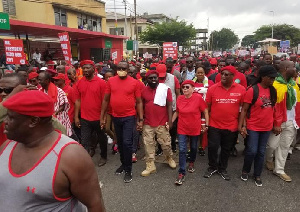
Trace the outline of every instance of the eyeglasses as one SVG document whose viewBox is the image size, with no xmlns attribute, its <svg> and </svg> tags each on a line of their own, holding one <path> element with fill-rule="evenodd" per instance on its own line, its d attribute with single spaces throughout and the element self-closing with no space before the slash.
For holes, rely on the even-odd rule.
<svg viewBox="0 0 300 212">
<path fill-rule="evenodd" d="M 124 68 L 118 67 L 118 70 L 126 71 L 127 69 L 128 68 Z"/>
<path fill-rule="evenodd" d="M 190 89 L 192 87 L 190 86 L 182 86 L 182 89 Z"/>
<path fill-rule="evenodd" d="M 222 77 L 224 75 L 226 77 L 231 76 L 233 74 L 229 74 L 227 73 L 221 72 Z"/>
<path fill-rule="evenodd" d="M 3 92 L 7 94 L 10 94 L 13 90 L 15 88 L 0 88 L 0 93 L 4 93 Z"/>
</svg>

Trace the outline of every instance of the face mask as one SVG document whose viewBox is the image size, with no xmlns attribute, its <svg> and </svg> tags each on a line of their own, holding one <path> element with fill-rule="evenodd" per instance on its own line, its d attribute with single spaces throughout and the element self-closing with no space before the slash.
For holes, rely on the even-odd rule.
<svg viewBox="0 0 300 212">
<path fill-rule="evenodd" d="M 127 76 L 127 72 L 125 71 L 117 71 L 118 76 L 121 77 L 126 77 Z"/>
</svg>

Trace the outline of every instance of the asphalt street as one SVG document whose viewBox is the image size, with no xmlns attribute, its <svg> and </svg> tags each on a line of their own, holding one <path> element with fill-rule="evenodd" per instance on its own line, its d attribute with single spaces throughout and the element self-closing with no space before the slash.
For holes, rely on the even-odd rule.
<svg viewBox="0 0 300 212">
<path fill-rule="evenodd" d="M 292 177 L 292 182 L 289 183 L 285 182 L 266 169 L 263 170 L 262 179 L 263 183 L 263 187 L 257 187 L 251 177 L 246 183 L 240 179 L 240 175 L 243 162 L 243 144 L 239 143 L 237 146 L 239 153 L 237 157 L 231 157 L 229 161 L 228 172 L 231 177 L 231 181 L 225 181 L 217 173 L 208 179 L 202 177 L 208 165 L 207 156 L 197 156 L 195 164 L 196 171 L 193 173 L 187 173 L 186 180 L 183 185 L 177 187 L 174 183 L 177 176 L 177 170 L 172 170 L 167 164 L 160 162 L 156 162 L 157 173 L 153 174 L 148 177 L 143 177 L 139 174 L 145 169 L 144 152 L 142 147 L 138 152 L 138 162 L 133 165 L 133 182 L 125 184 L 123 181 L 123 175 L 115 175 L 114 172 L 120 165 L 119 154 L 115 155 L 109 154 L 107 164 L 102 167 L 96 167 L 102 187 L 102 192 L 106 208 L 108 212 L 131 212 L 135 211 L 140 212 L 151 212 L 156 211 L 169 212 L 214 211 L 224 211 L 228 212 L 243 211 L 300 211 L 300 151 L 294 150 L 291 160 L 287 161 L 285 172 Z M 99 156 L 99 150 L 93 158 L 96 166 Z M 159 161 L 164 160 L 159 157 Z"/>
</svg>

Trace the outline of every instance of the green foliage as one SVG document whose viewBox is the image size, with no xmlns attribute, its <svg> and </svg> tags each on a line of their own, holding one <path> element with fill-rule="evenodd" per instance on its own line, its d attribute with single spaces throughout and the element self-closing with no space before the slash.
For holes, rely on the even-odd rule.
<svg viewBox="0 0 300 212">
<path fill-rule="evenodd" d="M 233 46 L 239 42 L 239 39 L 237 35 L 230 29 L 226 28 L 223 28 L 219 31 L 213 31 L 210 36 L 210 40 L 209 41 L 211 46 L 213 50 L 224 50 L 232 48 Z"/>
<path fill-rule="evenodd" d="M 257 43 L 255 42 L 257 42 L 254 37 L 254 35 L 246 35 L 242 40 L 241 45 L 244 47 L 256 48 L 257 47 Z"/>
<path fill-rule="evenodd" d="M 192 24 L 186 25 L 188 24 L 184 21 L 180 21 L 174 20 L 170 22 L 165 22 L 161 24 L 157 23 L 150 27 L 147 27 L 147 29 L 141 33 L 139 37 L 142 42 L 144 43 L 148 42 L 151 44 L 157 44 L 162 45 L 164 41 L 165 42 L 176 42 L 181 46 L 186 46 L 188 45 L 188 41 L 196 37 L 196 33 L 195 29 Z"/>
<path fill-rule="evenodd" d="M 273 35 L 274 39 L 285 40 L 290 40 L 291 42 L 291 47 L 297 46 L 300 41 L 300 29 L 295 27 L 296 26 L 286 24 L 282 24 L 280 25 L 274 25 L 273 30 Z M 263 40 L 267 38 L 271 38 L 272 36 L 272 25 L 264 25 L 262 26 L 254 32 L 254 39 L 257 41 Z"/>
</svg>

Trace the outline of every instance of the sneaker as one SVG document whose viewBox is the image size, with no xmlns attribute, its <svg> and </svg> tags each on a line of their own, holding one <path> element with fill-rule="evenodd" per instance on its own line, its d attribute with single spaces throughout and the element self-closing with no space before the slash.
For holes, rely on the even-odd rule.
<svg viewBox="0 0 300 212">
<path fill-rule="evenodd" d="M 132 163 L 136 163 L 137 161 L 136 153 L 133 153 L 132 156 Z"/>
<path fill-rule="evenodd" d="M 289 153 L 288 152 L 287 159 L 287 160 L 291 160 L 291 155 L 293 154 Z"/>
<path fill-rule="evenodd" d="M 248 173 L 242 172 L 241 176 L 241 180 L 246 181 L 248 180 Z"/>
<path fill-rule="evenodd" d="M 178 185 L 182 185 L 185 180 L 185 175 L 184 175 L 180 173 L 178 177 L 175 181 L 175 184 Z"/>
<path fill-rule="evenodd" d="M 162 155 L 163 152 L 162 151 L 160 148 L 158 148 L 155 154 L 155 156 L 158 156 Z"/>
<path fill-rule="evenodd" d="M 266 168 L 271 171 L 275 170 L 274 169 L 274 162 L 272 161 L 273 162 L 266 161 Z"/>
<path fill-rule="evenodd" d="M 124 169 L 122 165 L 115 171 L 116 176 L 117 175 L 119 175 L 123 173 L 124 171 Z"/>
<path fill-rule="evenodd" d="M 192 162 L 190 162 L 188 168 L 188 172 L 192 173 L 195 172 L 194 163 Z"/>
<path fill-rule="evenodd" d="M 112 150 L 112 154 L 117 154 L 118 152 L 118 146 L 116 142 L 114 142 L 113 145 Z"/>
<path fill-rule="evenodd" d="M 211 167 L 209 167 L 205 173 L 203 177 L 206 178 L 210 178 L 213 174 L 217 172 L 217 169 L 215 169 Z"/>
<path fill-rule="evenodd" d="M 128 171 L 126 173 L 125 171 L 124 180 L 125 183 L 130 183 L 132 180 L 132 173 Z"/>
<path fill-rule="evenodd" d="M 276 175 L 286 182 L 291 182 L 292 181 L 291 177 L 284 173 L 283 174 L 273 173 Z"/>
<path fill-rule="evenodd" d="M 227 173 L 227 171 L 218 171 L 218 175 L 219 173 L 221 177 L 225 180 L 229 181 L 230 179 L 230 177 Z"/>
<path fill-rule="evenodd" d="M 260 177 L 254 177 L 254 179 L 256 186 L 261 187 L 262 186 L 262 182 Z"/>
<path fill-rule="evenodd" d="M 112 144 L 113 143 L 113 139 L 111 139 L 108 135 L 108 144 Z"/>
<path fill-rule="evenodd" d="M 107 161 L 107 159 L 101 157 L 99 160 L 98 165 L 100 167 L 105 165 Z"/>
<path fill-rule="evenodd" d="M 205 156 L 205 152 L 203 148 L 201 147 L 199 147 L 198 150 L 199 155 L 201 156 Z"/>
</svg>

